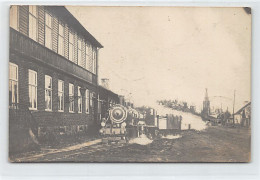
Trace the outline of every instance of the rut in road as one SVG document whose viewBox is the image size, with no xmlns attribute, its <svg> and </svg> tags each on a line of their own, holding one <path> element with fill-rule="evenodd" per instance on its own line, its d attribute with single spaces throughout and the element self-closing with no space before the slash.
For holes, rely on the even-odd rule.
<svg viewBox="0 0 260 180">
<path fill-rule="evenodd" d="M 119 148 L 125 146 L 125 144 L 99 144 L 101 143 L 90 146 L 83 147 L 76 150 L 61 152 L 43 155 L 44 156 L 38 157 L 25 158 L 21 161 L 26 162 L 33 162 L 31 161 L 38 162 L 52 162 L 71 161 L 75 161 L 76 157 L 79 156 L 86 155 L 86 156 L 96 152 L 107 151 L 112 149 Z"/>
</svg>

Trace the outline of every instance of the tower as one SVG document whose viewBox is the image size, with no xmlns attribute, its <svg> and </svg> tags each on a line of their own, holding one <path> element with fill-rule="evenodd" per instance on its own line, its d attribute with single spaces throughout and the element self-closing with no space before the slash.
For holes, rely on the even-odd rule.
<svg viewBox="0 0 260 180">
<path fill-rule="evenodd" d="M 207 89 L 206 87 L 205 98 L 204 96 L 203 107 L 203 113 L 207 115 L 211 114 L 210 113 L 210 103 L 208 95 Z"/>
</svg>

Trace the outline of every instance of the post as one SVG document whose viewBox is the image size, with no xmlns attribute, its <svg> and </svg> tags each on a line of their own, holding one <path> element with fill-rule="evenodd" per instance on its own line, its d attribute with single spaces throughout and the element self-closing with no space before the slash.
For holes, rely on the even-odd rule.
<svg viewBox="0 0 260 180">
<path fill-rule="evenodd" d="M 233 105 L 233 126 L 235 123 L 234 111 L 235 103 L 235 94 L 236 90 L 234 90 L 234 94 Z"/>
<path fill-rule="evenodd" d="M 157 126 L 159 130 L 159 115 L 157 115 Z"/>
</svg>

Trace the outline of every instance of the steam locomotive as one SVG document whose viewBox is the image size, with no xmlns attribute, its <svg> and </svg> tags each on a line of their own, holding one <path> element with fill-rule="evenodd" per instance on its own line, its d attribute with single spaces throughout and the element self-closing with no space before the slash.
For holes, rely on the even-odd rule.
<svg viewBox="0 0 260 180">
<path fill-rule="evenodd" d="M 148 117 L 150 119 L 156 119 L 156 114 L 154 113 L 153 112 L 152 117 L 146 115 L 146 111 L 144 114 L 141 113 L 137 110 L 133 108 L 124 106 L 119 104 L 115 104 L 117 105 L 114 105 L 108 109 L 108 117 L 106 118 L 102 118 L 101 122 L 101 126 L 100 133 L 101 134 L 103 138 L 103 142 L 107 143 L 112 142 L 120 142 L 127 143 L 131 138 L 135 138 L 140 136 L 144 134 L 148 136 L 150 138 L 154 138 L 156 135 L 156 131 L 159 128 L 149 126 L 146 124 L 146 120 L 145 117 Z M 155 112 L 155 110 L 152 111 Z"/>
</svg>

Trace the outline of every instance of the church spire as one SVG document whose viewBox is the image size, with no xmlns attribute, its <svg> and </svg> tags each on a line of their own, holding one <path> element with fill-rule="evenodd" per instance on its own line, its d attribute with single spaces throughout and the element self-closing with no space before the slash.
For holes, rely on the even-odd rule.
<svg viewBox="0 0 260 180">
<path fill-rule="evenodd" d="M 208 92 L 206 87 L 205 97 L 204 101 L 209 101 Z"/>
<path fill-rule="evenodd" d="M 209 100 L 207 88 L 206 87 L 205 98 L 204 96 L 203 107 L 203 112 L 207 115 L 211 114 L 210 113 L 210 101 Z"/>
</svg>

